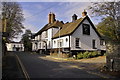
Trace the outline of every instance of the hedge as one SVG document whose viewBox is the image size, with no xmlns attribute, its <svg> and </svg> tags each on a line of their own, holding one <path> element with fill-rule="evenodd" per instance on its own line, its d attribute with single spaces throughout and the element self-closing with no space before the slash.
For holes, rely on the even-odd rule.
<svg viewBox="0 0 120 80">
<path fill-rule="evenodd" d="M 81 53 L 83 52 L 81 52 L 77 54 L 77 59 L 90 58 L 99 56 L 103 55 L 101 53 L 97 51 L 91 52 L 86 51 L 86 52 Z"/>
</svg>

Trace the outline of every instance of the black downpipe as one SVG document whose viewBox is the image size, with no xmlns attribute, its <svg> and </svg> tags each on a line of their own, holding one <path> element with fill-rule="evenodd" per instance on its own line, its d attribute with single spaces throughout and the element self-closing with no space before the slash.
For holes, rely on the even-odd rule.
<svg viewBox="0 0 120 80">
<path fill-rule="evenodd" d="M 71 52 L 70 45 L 70 34 L 69 37 L 69 54 Z"/>
</svg>

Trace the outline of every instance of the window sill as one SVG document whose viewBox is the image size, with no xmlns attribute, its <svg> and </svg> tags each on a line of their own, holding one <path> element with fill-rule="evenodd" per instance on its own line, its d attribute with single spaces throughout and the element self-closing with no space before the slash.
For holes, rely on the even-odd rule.
<svg viewBox="0 0 120 80">
<path fill-rule="evenodd" d="M 104 45 L 99 45 L 102 46 L 106 46 Z"/>
<path fill-rule="evenodd" d="M 77 48 L 82 49 L 79 47 L 74 47 Z"/>
<path fill-rule="evenodd" d="M 94 48 L 92 49 L 96 49 L 98 48 Z"/>
<path fill-rule="evenodd" d="M 83 34 L 83 36 L 89 36 L 91 35 Z"/>
</svg>

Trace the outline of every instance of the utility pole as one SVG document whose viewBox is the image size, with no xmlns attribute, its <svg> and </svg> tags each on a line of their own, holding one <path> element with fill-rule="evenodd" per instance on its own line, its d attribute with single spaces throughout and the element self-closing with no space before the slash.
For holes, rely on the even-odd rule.
<svg viewBox="0 0 120 80">
<path fill-rule="evenodd" d="M 60 26 L 59 29 L 59 52 L 58 56 L 60 57 Z"/>
<path fill-rule="evenodd" d="M 7 51 L 6 44 L 6 39 L 7 35 L 6 30 L 7 26 L 7 22 L 6 18 L 3 18 L 2 21 L 2 42 L 3 40 L 2 47 L 3 47 L 2 50 L 2 55 L 5 56 L 6 54 L 6 49 Z"/>
<path fill-rule="evenodd" d="M 2 20 L 2 25 L 3 23 L 2 28 L 3 36 L 3 40 L 7 40 L 6 39 L 5 35 L 6 37 L 6 32 L 7 22 L 6 18 Z"/>
</svg>

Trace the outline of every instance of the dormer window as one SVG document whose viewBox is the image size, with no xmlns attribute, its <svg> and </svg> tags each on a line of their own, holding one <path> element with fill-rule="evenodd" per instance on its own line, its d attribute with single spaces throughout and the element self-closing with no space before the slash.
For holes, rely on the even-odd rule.
<svg viewBox="0 0 120 80">
<path fill-rule="evenodd" d="M 82 25 L 83 27 L 83 34 L 88 35 L 90 35 L 90 25 L 88 24 L 84 24 Z"/>
</svg>

